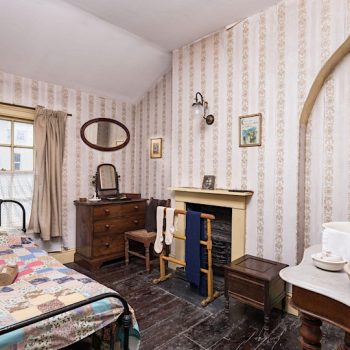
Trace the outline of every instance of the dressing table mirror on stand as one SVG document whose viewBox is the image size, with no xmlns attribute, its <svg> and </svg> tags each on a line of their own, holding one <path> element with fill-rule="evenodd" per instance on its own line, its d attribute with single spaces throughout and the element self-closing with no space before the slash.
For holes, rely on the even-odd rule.
<svg viewBox="0 0 350 350">
<path fill-rule="evenodd" d="M 126 198 L 126 196 L 120 194 L 119 189 L 119 180 L 120 176 L 118 174 L 114 165 L 107 163 L 98 165 L 95 177 L 96 194 L 98 198 L 104 199 L 115 200 L 119 199 Z"/>
</svg>

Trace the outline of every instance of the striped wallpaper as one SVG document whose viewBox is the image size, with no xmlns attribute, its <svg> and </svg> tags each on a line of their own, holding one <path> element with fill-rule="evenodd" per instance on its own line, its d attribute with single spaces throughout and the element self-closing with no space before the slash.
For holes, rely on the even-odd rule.
<svg viewBox="0 0 350 350">
<path fill-rule="evenodd" d="M 146 198 L 154 197 L 155 198 L 170 198 L 170 192 L 167 190 L 171 184 L 170 180 L 171 172 L 171 136 L 172 132 L 171 117 L 171 94 L 172 88 L 171 71 L 162 77 L 147 93 L 136 106 L 135 130 L 135 152 L 139 160 L 134 171 L 135 186 L 140 189 L 142 196 Z M 163 154 L 162 158 L 150 159 L 150 138 L 163 138 Z"/>
<path fill-rule="evenodd" d="M 97 165 L 102 162 L 112 162 L 121 174 L 121 191 L 141 192 L 144 197 L 168 198 L 171 194 L 166 190 L 170 186 L 189 186 L 200 187 L 204 174 L 215 175 L 218 188 L 253 189 L 254 194 L 248 205 L 246 249 L 248 253 L 292 264 L 296 263 L 297 247 L 320 242 L 321 223 L 328 220 L 350 220 L 350 115 L 348 111 L 350 103 L 350 57 L 344 60 L 327 81 L 317 101 L 307 130 L 305 196 L 305 232 L 297 239 L 297 198 L 299 115 L 309 89 L 322 64 L 350 32 L 350 0 L 287 0 L 245 20 L 228 30 L 222 31 L 174 51 L 172 71 L 166 74 L 134 105 L 59 86 L 0 72 L 0 101 L 33 106 L 40 104 L 50 108 L 66 110 L 74 115 L 68 119 L 67 148 L 64 164 L 63 192 L 64 202 L 64 245 L 72 248 L 75 244 L 75 214 L 73 200 L 79 197 L 91 195 L 93 190 L 89 183 Z M 123 150 L 111 153 L 98 152 L 88 148 L 80 140 L 80 127 L 85 121 L 98 116 L 114 117 L 127 125 L 131 134 L 130 144 Z M 262 147 L 238 148 L 238 116 L 262 112 Z M 191 118 L 191 106 L 196 91 L 202 92 L 209 104 L 209 112 L 215 115 L 215 124 L 206 126 L 204 120 Z M 163 138 L 163 158 L 150 160 L 150 138 Z"/>
<path fill-rule="evenodd" d="M 139 156 L 135 151 L 135 106 L 129 103 L 103 98 L 80 91 L 71 89 L 56 85 L 20 77 L 0 71 L 0 101 L 28 106 L 42 105 L 46 107 L 69 112 L 73 115 L 67 119 L 66 140 L 66 145 L 63 168 L 63 245 L 68 248 L 75 248 L 75 208 L 72 201 L 79 198 L 92 196 L 94 189 L 91 183 L 92 177 L 96 171 L 97 165 L 103 162 L 114 163 L 120 175 L 120 190 L 127 192 L 139 192 L 139 185 L 133 180 L 134 170 L 139 163 Z M 131 135 L 130 144 L 125 148 L 117 152 L 101 152 L 91 149 L 83 143 L 80 137 L 80 127 L 90 119 L 103 116 L 108 117 L 121 121 L 129 128 Z M 47 249 L 57 249 L 57 242 L 51 246 L 46 246 Z"/>
<path fill-rule="evenodd" d="M 350 0 L 290 0 L 283 1 L 263 12 L 246 19 L 230 29 L 213 34 L 199 41 L 173 51 L 172 132 L 172 186 L 201 186 L 203 174 L 216 175 L 217 188 L 251 189 L 254 194 L 248 205 L 246 249 L 248 253 L 294 264 L 297 256 L 297 202 L 299 115 L 309 89 L 322 64 L 343 41 L 350 31 Z M 307 132 L 306 163 L 307 174 L 306 183 L 305 233 L 299 238 L 306 246 L 320 242 L 321 223 L 331 220 L 347 220 L 350 216 L 350 115 L 347 110 L 350 105 L 350 56 L 338 66 L 325 85 L 316 103 Z M 242 148 L 238 147 L 238 119 L 240 115 L 258 113 L 263 113 L 262 134 L 263 142 L 261 147 Z M 216 120 L 212 126 L 205 125 L 203 120 L 194 120 L 190 113 L 191 104 L 197 90 L 203 93 Z"/>
</svg>

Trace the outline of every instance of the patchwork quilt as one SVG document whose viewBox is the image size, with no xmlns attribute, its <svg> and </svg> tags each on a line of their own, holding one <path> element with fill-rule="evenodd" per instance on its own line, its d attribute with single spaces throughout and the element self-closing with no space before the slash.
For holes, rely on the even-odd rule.
<svg viewBox="0 0 350 350">
<path fill-rule="evenodd" d="M 0 287 L 0 329 L 4 327 L 29 318 L 105 293 L 115 292 L 91 279 L 86 276 L 64 266 L 33 243 L 30 238 L 15 236 L 0 235 L 0 266 L 8 264 L 17 264 L 19 271 L 14 283 L 8 286 Z M 78 341 L 114 322 L 123 313 L 123 308 L 119 300 L 112 298 L 107 298 L 100 301 L 95 302 L 66 313 L 58 315 L 10 333 L 0 336 L 0 349 L 38 349 L 59 349 Z M 138 336 L 137 322 L 133 316 L 134 335 Z"/>
</svg>

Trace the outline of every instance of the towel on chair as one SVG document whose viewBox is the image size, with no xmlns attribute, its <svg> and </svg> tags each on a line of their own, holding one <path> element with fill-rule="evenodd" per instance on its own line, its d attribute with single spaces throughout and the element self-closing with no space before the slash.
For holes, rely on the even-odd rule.
<svg viewBox="0 0 350 350">
<path fill-rule="evenodd" d="M 156 236 L 156 240 L 154 244 L 154 251 L 159 254 L 162 251 L 163 247 L 163 231 L 164 215 L 164 211 L 165 207 L 161 206 L 158 206 L 157 209 L 157 225 Z"/>
<path fill-rule="evenodd" d="M 173 236 L 175 231 L 175 227 L 174 220 L 176 220 L 175 215 L 174 217 L 175 212 L 175 208 L 166 208 L 166 221 L 165 240 L 165 244 L 167 245 L 171 245 L 173 240 Z"/>
<path fill-rule="evenodd" d="M 200 245 L 201 231 L 203 235 L 204 225 L 200 217 L 201 213 L 193 211 L 188 210 L 186 216 L 186 228 L 185 232 L 186 236 L 185 247 L 186 277 L 188 281 L 197 287 L 200 287 L 201 277 L 200 269 L 201 265 L 201 247 Z"/>
</svg>

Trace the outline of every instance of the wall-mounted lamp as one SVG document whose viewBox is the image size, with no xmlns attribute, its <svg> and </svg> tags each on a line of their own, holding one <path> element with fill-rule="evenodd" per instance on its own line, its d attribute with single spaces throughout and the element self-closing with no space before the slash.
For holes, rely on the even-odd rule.
<svg viewBox="0 0 350 350">
<path fill-rule="evenodd" d="M 205 119 L 207 124 L 209 125 L 213 124 L 214 120 L 214 116 L 212 114 L 206 115 L 206 114 L 208 107 L 208 103 L 204 100 L 203 95 L 199 92 L 197 92 L 195 96 L 195 101 L 192 105 L 192 109 L 194 117 L 195 116 L 201 116 Z"/>
</svg>

